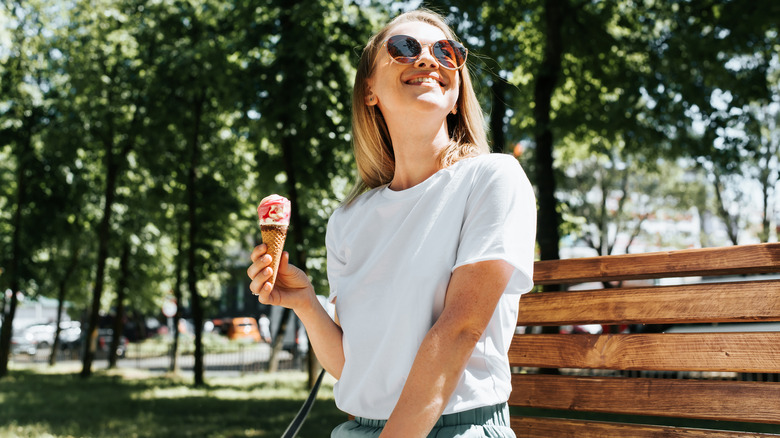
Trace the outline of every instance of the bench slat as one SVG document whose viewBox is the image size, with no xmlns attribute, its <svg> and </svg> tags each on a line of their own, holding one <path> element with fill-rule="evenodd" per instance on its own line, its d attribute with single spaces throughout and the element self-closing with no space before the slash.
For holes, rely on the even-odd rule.
<svg viewBox="0 0 780 438">
<path fill-rule="evenodd" d="M 623 438 L 627 437 L 638 438 L 726 438 L 749 437 L 779 437 L 780 435 L 759 433 L 733 432 L 663 426 L 653 426 L 637 424 L 615 423 L 548 418 L 522 417 L 511 417 L 511 426 L 518 438 L 548 438 L 552 437 L 567 438 Z"/>
<path fill-rule="evenodd" d="M 621 289 L 603 289 L 588 291 L 530 293 L 521 297 L 518 325 L 559 325 L 600 323 L 607 324 L 668 324 L 677 322 L 696 323 L 769 321 L 780 321 L 780 280 L 692 284 L 675 286 L 642 287 Z"/>
<path fill-rule="evenodd" d="M 780 424 L 780 383 L 628 378 L 604 378 L 514 374 L 513 379 L 513 388 L 509 404 L 513 406 L 533 407 L 537 408 L 642 415 Z"/>
<path fill-rule="evenodd" d="M 717 248 L 706 248 L 665 252 L 608 256 L 535 262 L 534 282 L 539 285 L 577 283 L 595 281 L 613 281 L 639 279 L 674 277 L 754 274 L 780 272 L 780 242 Z"/>
<path fill-rule="evenodd" d="M 754 332 L 750 333 L 685 333 L 663 334 L 606 334 L 598 335 L 576 334 L 531 334 L 514 336 L 509 352 L 509 359 L 512 366 L 551 368 L 572 368 L 628 370 L 687 371 L 723 371 L 780 373 L 780 332 Z"/>
</svg>

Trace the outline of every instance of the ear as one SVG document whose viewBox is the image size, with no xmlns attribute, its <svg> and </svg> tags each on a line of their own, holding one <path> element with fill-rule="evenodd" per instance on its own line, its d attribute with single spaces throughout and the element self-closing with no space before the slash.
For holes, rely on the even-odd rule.
<svg viewBox="0 0 780 438">
<path fill-rule="evenodd" d="M 364 88 L 365 104 L 369 106 L 378 105 L 378 98 L 373 92 L 371 86 L 372 82 L 370 77 L 364 82 Z"/>
<path fill-rule="evenodd" d="M 378 99 L 377 97 L 369 87 L 365 87 L 367 88 L 365 95 L 365 103 L 367 106 L 371 106 L 379 104 L 378 103 Z"/>
</svg>

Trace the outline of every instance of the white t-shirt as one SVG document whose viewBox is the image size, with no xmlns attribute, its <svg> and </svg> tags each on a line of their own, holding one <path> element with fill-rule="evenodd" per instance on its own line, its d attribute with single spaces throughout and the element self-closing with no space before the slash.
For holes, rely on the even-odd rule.
<svg viewBox="0 0 780 438">
<path fill-rule="evenodd" d="M 511 379 L 507 353 L 515 329 L 520 295 L 531 289 L 536 221 L 536 205 L 532 187 L 517 160 L 505 154 L 489 154 L 462 160 L 438 172 L 423 182 L 407 190 L 393 192 L 386 185 L 366 192 L 348 206 L 340 208 L 330 217 L 326 236 L 328 277 L 343 335 L 345 366 L 334 390 L 337 406 L 343 411 L 364 418 L 387 419 L 395 407 L 421 342 L 442 312 L 451 273 L 460 266 L 487 260 L 505 260 L 516 268 L 484 334 L 476 346 L 443 414 L 448 414 L 506 402 L 511 391 Z"/>
</svg>

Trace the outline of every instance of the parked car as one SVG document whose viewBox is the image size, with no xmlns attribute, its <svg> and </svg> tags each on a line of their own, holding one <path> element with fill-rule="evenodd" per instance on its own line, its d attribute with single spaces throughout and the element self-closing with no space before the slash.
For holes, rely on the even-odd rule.
<svg viewBox="0 0 780 438">
<path fill-rule="evenodd" d="M 229 339 L 234 340 L 250 340 L 256 342 L 260 342 L 261 336 L 257 322 L 253 317 L 235 317 L 226 322 L 227 328 L 226 332 Z"/>
<path fill-rule="evenodd" d="M 36 355 L 39 350 L 45 350 L 53 344 L 55 329 L 54 324 L 33 324 L 12 335 L 11 344 L 11 351 L 15 354 L 22 353 L 30 355 Z"/>
<path fill-rule="evenodd" d="M 81 336 L 81 323 L 77 321 L 65 321 L 60 323 L 60 341 L 59 345 L 61 349 L 75 349 L 79 347 Z"/>
</svg>

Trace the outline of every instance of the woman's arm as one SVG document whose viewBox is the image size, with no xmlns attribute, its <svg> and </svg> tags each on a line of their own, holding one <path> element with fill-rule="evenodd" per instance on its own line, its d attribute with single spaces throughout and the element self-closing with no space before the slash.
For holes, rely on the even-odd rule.
<svg viewBox="0 0 780 438">
<path fill-rule="evenodd" d="M 313 349 L 317 358 L 326 370 L 337 379 L 341 378 L 341 373 L 343 369 L 345 360 L 343 348 L 342 337 L 343 333 L 340 326 L 330 317 L 317 299 L 315 303 L 305 309 L 295 310 L 296 314 L 301 320 L 305 327 Z"/>
<path fill-rule="evenodd" d="M 291 308 L 301 320 L 305 327 L 315 353 L 318 359 L 325 369 L 336 378 L 340 377 L 344 364 L 344 355 L 342 339 L 342 330 L 327 313 L 317 298 L 313 286 L 304 272 L 289 263 L 289 254 L 284 251 L 280 265 L 275 285 L 271 285 L 268 281 L 272 276 L 271 257 L 267 253 L 267 247 L 264 243 L 255 247 L 251 255 L 252 265 L 247 269 L 247 274 L 251 279 L 250 288 L 261 303 L 281 306 Z"/>
<path fill-rule="evenodd" d="M 461 266 L 453 272 L 447 290 L 443 312 L 424 339 L 419 349 L 400 397 L 380 437 L 425 437 L 441 415 L 455 389 L 476 344 L 481 337 L 494 312 L 514 269 L 510 264 L 501 260 L 492 260 Z"/>
</svg>

